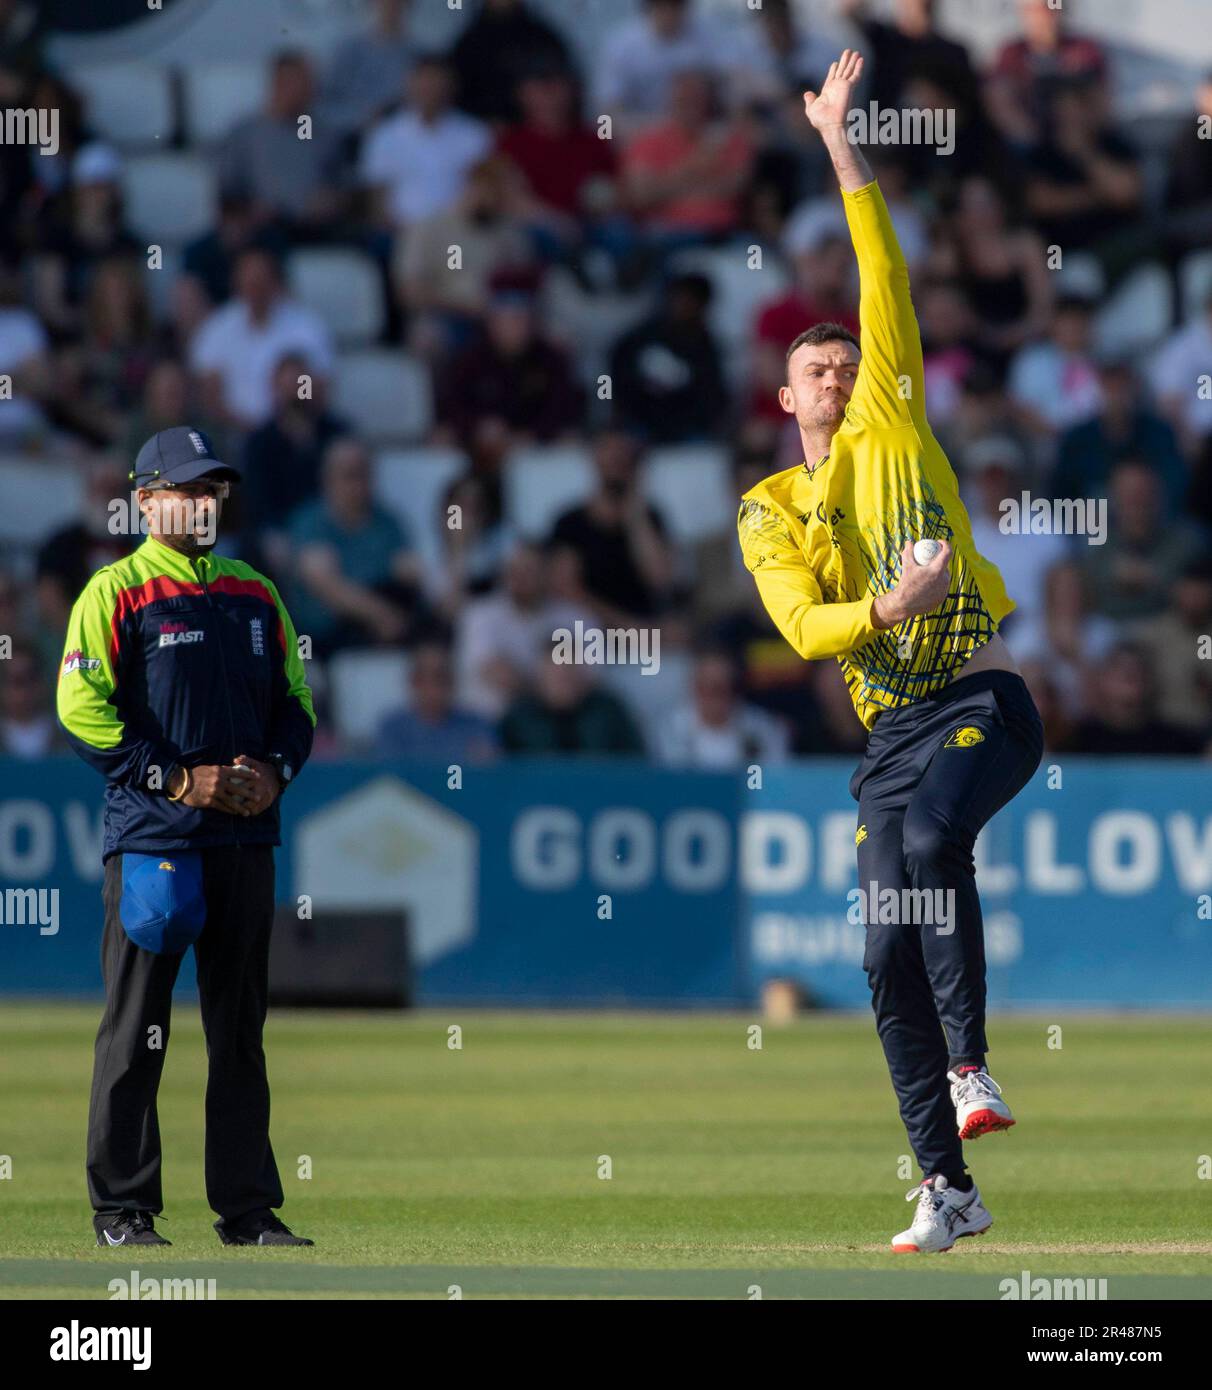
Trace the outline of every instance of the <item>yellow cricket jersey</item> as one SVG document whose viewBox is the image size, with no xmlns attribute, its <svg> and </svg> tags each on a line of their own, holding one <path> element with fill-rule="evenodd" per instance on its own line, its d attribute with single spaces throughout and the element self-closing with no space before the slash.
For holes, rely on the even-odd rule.
<svg viewBox="0 0 1212 1390">
<path fill-rule="evenodd" d="M 917 701 L 946 685 L 968 658 L 991 639 L 1001 619 L 1014 608 L 997 569 L 977 552 L 954 472 L 926 422 L 922 348 L 910 295 L 908 270 L 877 182 L 842 195 L 860 272 L 861 362 L 851 400 L 825 459 L 810 472 L 807 462 L 771 476 L 743 496 L 737 525 L 745 563 L 775 624 L 804 659 L 838 657 L 857 713 L 869 730 L 882 711 Z M 896 587 L 905 542 L 925 538 L 947 539 L 953 548 L 950 592 L 937 609 L 883 632 L 873 625 L 870 612 L 875 597 Z"/>
</svg>

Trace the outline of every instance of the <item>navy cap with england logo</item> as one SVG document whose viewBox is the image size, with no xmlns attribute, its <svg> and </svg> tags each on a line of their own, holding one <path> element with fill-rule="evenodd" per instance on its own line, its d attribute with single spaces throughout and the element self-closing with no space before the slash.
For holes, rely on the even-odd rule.
<svg viewBox="0 0 1212 1390">
<path fill-rule="evenodd" d="M 191 482 L 204 476 L 212 476 L 220 480 L 238 481 L 242 476 L 240 470 L 217 459 L 210 438 L 203 432 L 186 425 L 161 431 L 151 437 L 140 449 L 130 476 L 138 487 L 152 487 L 162 483 L 175 484 Z"/>
</svg>

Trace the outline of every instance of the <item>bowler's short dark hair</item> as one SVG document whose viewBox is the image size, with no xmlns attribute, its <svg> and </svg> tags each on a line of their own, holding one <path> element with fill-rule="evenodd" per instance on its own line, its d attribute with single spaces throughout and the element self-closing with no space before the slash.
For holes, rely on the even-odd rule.
<svg viewBox="0 0 1212 1390">
<path fill-rule="evenodd" d="M 829 342 L 840 341 L 848 342 L 861 351 L 861 347 L 858 338 L 843 325 L 835 322 L 821 322 L 802 332 L 795 337 L 787 349 L 785 363 L 789 365 L 790 359 L 797 349 L 802 346 L 819 346 Z"/>
</svg>

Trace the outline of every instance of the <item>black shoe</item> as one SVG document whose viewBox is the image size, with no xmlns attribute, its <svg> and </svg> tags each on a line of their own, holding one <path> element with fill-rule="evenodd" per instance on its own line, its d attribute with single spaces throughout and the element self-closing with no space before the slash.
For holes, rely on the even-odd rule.
<svg viewBox="0 0 1212 1390">
<path fill-rule="evenodd" d="M 111 1217 L 99 1216 L 94 1218 L 97 1245 L 101 1247 L 113 1247 L 127 1245 L 158 1245 L 167 1246 L 172 1244 L 155 1231 L 151 1214 L 143 1211 L 125 1211 Z"/>
<path fill-rule="evenodd" d="M 213 1224 L 224 1245 L 314 1246 L 314 1240 L 294 1235 L 284 1223 L 269 1209 L 261 1209 L 241 1216 L 230 1222 L 220 1219 Z"/>
</svg>

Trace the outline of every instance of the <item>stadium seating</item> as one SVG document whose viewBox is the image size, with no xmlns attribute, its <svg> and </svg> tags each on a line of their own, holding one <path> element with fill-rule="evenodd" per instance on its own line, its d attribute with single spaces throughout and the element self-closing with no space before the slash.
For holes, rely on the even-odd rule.
<svg viewBox="0 0 1212 1390">
<path fill-rule="evenodd" d="M 650 750 L 655 749 L 657 731 L 670 713 L 690 698 L 693 661 L 688 652 L 662 649 L 659 653 L 659 670 L 650 675 L 644 675 L 642 667 L 636 664 L 601 665 L 592 669 L 604 687 L 624 702 L 638 723 Z"/>
<path fill-rule="evenodd" d="M 207 144 L 224 136 L 238 120 L 256 111 L 263 103 L 266 84 L 266 64 L 262 61 L 193 64 L 182 71 L 185 132 L 190 143 Z"/>
<path fill-rule="evenodd" d="M 1212 249 L 1192 253 L 1184 259 L 1180 267 L 1181 309 L 1184 320 L 1190 320 L 1202 313 L 1212 289 Z"/>
<path fill-rule="evenodd" d="M 1165 337 L 1173 323 L 1173 292 L 1171 278 L 1162 265 L 1148 264 L 1135 269 L 1111 296 L 1097 316 L 1094 326 L 1094 342 L 1100 355 L 1120 356 L 1155 345 Z"/>
<path fill-rule="evenodd" d="M 1087 252 L 1069 251 L 1064 254 L 1056 273 L 1056 289 L 1059 294 L 1076 296 L 1091 300 L 1101 300 L 1105 292 L 1105 276 L 1101 263 L 1096 256 Z"/>
<path fill-rule="evenodd" d="M 58 530 L 77 521 L 83 512 L 85 499 L 84 481 L 79 469 L 71 463 L 13 456 L 0 458 L 3 503 L 0 507 L 0 539 L 6 551 L 34 547 Z M 37 518 L 37 526 L 31 529 L 31 518 Z"/>
<path fill-rule="evenodd" d="M 544 539 L 562 513 L 584 501 L 593 492 L 594 472 L 588 449 L 576 446 L 560 445 L 515 451 L 509 458 L 504 469 L 504 511 L 506 519 L 519 534 L 530 539 Z"/>
<path fill-rule="evenodd" d="M 435 448 L 416 449 L 379 452 L 375 462 L 375 493 L 378 500 L 399 518 L 420 555 L 423 573 L 428 581 L 440 578 L 445 568 L 441 549 L 440 520 L 439 510 L 442 498 L 450 484 L 466 470 L 467 457 L 460 450 Z"/>
<path fill-rule="evenodd" d="M 383 286 L 379 271 L 368 256 L 352 248 L 317 248 L 298 249 L 289 258 L 287 272 L 292 293 L 322 317 L 337 342 L 343 346 L 359 346 L 373 342 L 381 333 L 384 321 Z"/>
<path fill-rule="evenodd" d="M 727 449 L 711 444 L 695 444 L 654 449 L 648 456 L 643 477 L 645 493 L 659 511 L 677 541 L 690 544 L 732 527 L 738 506 L 732 491 Z M 687 496 L 694 496 L 694 506 L 686 506 Z"/>
<path fill-rule="evenodd" d="M 341 354 L 336 368 L 334 407 L 343 417 L 357 422 L 358 431 L 372 447 L 410 442 L 423 438 L 430 429 L 433 414 L 432 385 L 428 368 L 415 358 L 398 350 L 384 349 L 364 349 Z"/>
<path fill-rule="evenodd" d="M 556 266 L 547 273 L 540 294 L 540 317 L 550 335 L 565 346 L 573 349 L 573 365 L 581 382 L 591 393 L 596 393 L 598 375 L 606 371 L 610 350 L 616 341 L 645 317 L 652 307 L 654 298 L 650 287 L 630 293 L 590 293 L 565 269 Z"/>
<path fill-rule="evenodd" d="M 681 252 L 673 259 L 673 267 L 680 273 L 702 273 L 711 283 L 713 292 L 708 312 L 709 323 L 722 356 L 726 375 L 737 386 L 744 380 L 748 365 L 752 328 L 760 307 L 786 290 L 788 279 L 781 262 L 769 248 L 762 248 L 762 264 L 759 270 L 748 265 L 749 243 L 737 241 L 720 248 L 697 248 Z"/>
<path fill-rule="evenodd" d="M 407 703 L 409 659 L 403 652 L 393 650 L 355 649 L 333 655 L 328 664 L 328 670 L 332 715 L 340 736 L 354 747 L 364 749 L 371 744 L 383 716 Z"/>
<path fill-rule="evenodd" d="M 125 149 L 166 148 L 173 136 L 175 123 L 171 76 L 166 68 L 144 62 L 116 61 L 73 68 L 69 78 L 83 98 L 86 118 L 91 129 L 98 137 Z"/>
<path fill-rule="evenodd" d="M 214 226 L 217 214 L 218 197 L 216 176 L 208 163 L 199 156 L 181 153 L 142 155 L 126 161 L 122 174 L 122 186 L 127 222 L 134 235 L 150 244 L 182 244 L 202 236 Z"/>
</svg>

